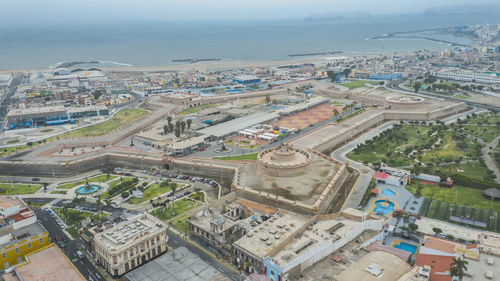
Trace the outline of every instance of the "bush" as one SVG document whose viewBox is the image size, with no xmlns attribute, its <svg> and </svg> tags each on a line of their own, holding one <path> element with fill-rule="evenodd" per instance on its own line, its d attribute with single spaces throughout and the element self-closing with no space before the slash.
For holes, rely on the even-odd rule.
<svg viewBox="0 0 500 281">
<path fill-rule="evenodd" d="M 480 189 L 496 188 L 500 188 L 500 184 L 494 183 L 496 182 L 487 181 L 468 176 L 461 174 L 456 173 L 451 176 L 454 181 L 454 183 L 460 185 L 473 188 Z"/>
<path fill-rule="evenodd" d="M 129 197 L 129 193 L 126 191 L 125 191 L 121 193 L 121 197 L 125 199 L 125 198 Z"/>
</svg>

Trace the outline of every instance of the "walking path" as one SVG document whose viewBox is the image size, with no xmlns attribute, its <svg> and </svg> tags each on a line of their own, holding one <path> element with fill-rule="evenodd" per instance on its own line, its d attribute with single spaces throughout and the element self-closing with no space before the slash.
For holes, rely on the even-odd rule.
<svg viewBox="0 0 500 281">
<path fill-rule="evenodd" d="M 498 145 L 500 138 L 500 136 L 498 136 L 494 139 L 483 148 L 482 151 L 483 158 L 487 167 L 494 172 L 494 174 L 496 178 L 496 182 L 500 184 L 500 172 L 498 168 L 494 159 L 493 160 L 491 156 L 489 153 L 494 150 L 497 145 Z M 490 149 L 491 146 L 491 151 Z"/>
</svg>

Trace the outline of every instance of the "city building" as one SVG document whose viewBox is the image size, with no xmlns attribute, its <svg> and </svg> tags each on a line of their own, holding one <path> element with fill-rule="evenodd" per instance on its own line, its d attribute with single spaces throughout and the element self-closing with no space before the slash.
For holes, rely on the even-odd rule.
<svg viewBox="0 0 500 281">
<path fill-rule="evenodd" d="M 337 251 L 366 232 L 370 232 L 373 238 L 382 231 L 383 225 L 383 221 L 378 219 L 372 219 L 363 213 L 353 209 L 348 209 L 342 214 L 333 214 L 322 216 L 316 216 L 309 220 L 296 231 L 292 232 L 288 238 L 282 243 L 278 243 L 268 254 L 264 259 L 264 273 L 273 280 L 295 280 L 299 278 L 303 272 L 316 263 Z M 278 229 L 269 228 L 269 235 L 278 235 Z"/>
<path fill-rule="evenodd" d="M 482 73 L 478 73 L 469 71 L 465 71 L 450 69 L 452 70 L 446 70 L 431 72 L 431 76 L 432 75 L 439 79 L 452 80 L 464 82 L 472 82 L 486 84 L 500 84 L 500 79 L 494 74 Z"/>
<path fill-rule="evenodd" d="M 1 276 L 4 281 L 28 281 L 51 280 L 78 281 L 84 281 L 86 280 L 68 259 L 61 251 L 58 247 L 53 244 L 49 244 L 31 253 L 26 255 L 26 262 L 16 266 L 12 272 L 5 273 Z"/>
<path fill-rule="evenodd" d="M 181 93 L 166 93 L 160 95 L 160 101 L 162 102 L 179 105 L 190 106 L 188 107 L 196 106 L 200 106 L 202 101 L 200 96 L 195 95 L 191 94 Z"/>
<path fill-rule="evenodd" d="M 0 74 L 0 87 L 9 87 L 12 82 L 13 78 L 14 77 L 10 74 Z"/>
<path fill-rule="evenodd" d="M 355 280 L 372 281 L 397 281 L 406 274 L 412 270 L 411 266 L 405 261 L 389 253 L 381 251 L 375 251 L 367 254 L 357 261 L 349 265 L 347 269 L 334 278 L 335 281 L 351 281 Z"/>
<path fill-rule="evenodd" d="M 251 85 L 258 84 L 262 81 L 261 80 L 259 77 L 248 75 L 241 75 L 233 78 L 233 83 L 235 83 L 245 85 Z"/>
<path fill-rule="evenodd" d="M 94 252 L 99 263 L 113 276 L 119 276 L 147 262 L 161 254 L 167 250 L 167 245 L 166 226 L 162 221 L 148 214 L 141 214 L 132 219 L 122 222 L 108 229 L 94 235 Z"/>
<path fill-rule="evenodd" d="M 0 270 L 4 270 L 10 267 L 25 261 L 25 255 L 49 244 L 48 232 L 38 223 L 35 215 L 20 198 L 12 197 L 0 197 Z"/>
</svg>

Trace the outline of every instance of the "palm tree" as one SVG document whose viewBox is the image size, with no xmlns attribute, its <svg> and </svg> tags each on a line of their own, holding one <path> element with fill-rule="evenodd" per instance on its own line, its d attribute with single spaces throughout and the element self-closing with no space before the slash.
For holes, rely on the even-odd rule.
<svg viewBox="0 0 500 281">
<path fill-rule="evenodd" d="M 187 122 L 183 121 L 181 123 L 181 132 L 184 133 L 186 127 L 186 123 Z"/>
<path fill-rule="evenodd" d="M 192 123 L 192 121 L 193 120 L 189 119 L 187 121 L 187 127 L 189 131 L 190 129 L 190 127 Z"/>
<path fill-rule="evenodd" d="M 171 126 L 170 126 L 172 121 L 172 117 L 171 116 L 167 116 L 168 125 L 169 129 Z"/>
<path fill-rule="evenodd" d="M 333 119 L 336 120 L 337 120 L 337 116 L 339 115 L 339 110 L 338 112 L 337 108 L 334 108 L 332 112 L 333 112 Z"/>
<path fill-rule="evenodd" d="M 467 266 L 465 266 L 469 263 L 459 257 L 457 258 L 455 258 L 451 264 L 450 270 L 451 276 L 458 277 L 461 281 L 467 269 Z"/>
<path fill-rule="evenodd" d="M 175 198 L 176 184 L 173 180 L 170 184 L 171 184 L 172 196 L 173 197 L 172 204 L 172 217 L 173 217 L 175 213 L 174 212 L 174 204 Z"/>
</svg>

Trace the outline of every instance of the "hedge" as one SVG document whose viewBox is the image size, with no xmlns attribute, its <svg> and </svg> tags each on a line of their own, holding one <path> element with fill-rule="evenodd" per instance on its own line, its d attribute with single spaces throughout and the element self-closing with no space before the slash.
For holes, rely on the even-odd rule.
<svg viewBox="0 0 500 281">
<path fill-rule="evenodd" d="M 500 188 L 500 184 L 494 183 L 496 182 L 487 181 L 468 176 L 462 174 L 458 174 L 456 173 L 451 176 L 454 181 L 454 183 L 460 185 L 473 188 L 479 189 Z"/>
</svg>

